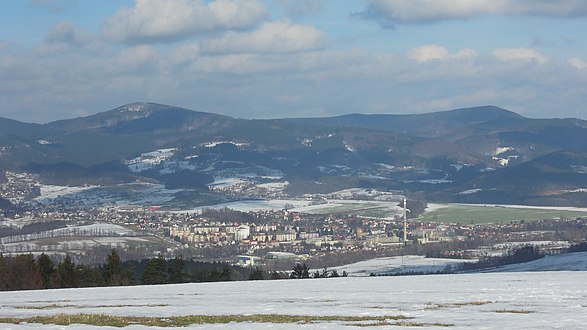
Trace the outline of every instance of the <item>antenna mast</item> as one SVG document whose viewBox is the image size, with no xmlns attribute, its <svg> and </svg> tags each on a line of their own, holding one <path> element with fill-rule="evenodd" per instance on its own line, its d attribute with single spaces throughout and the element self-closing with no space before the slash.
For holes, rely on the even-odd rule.
<svg viewBox="0 0 587 330">
<path fill-rule="evenodd" d="M 404 244 L 406 244 L 407 238 L 407 198 L 404 198 L 403 203 L 404 204 L 403 215 L 404 220 L 403 227 L 403 240 Z"/>
</svg>

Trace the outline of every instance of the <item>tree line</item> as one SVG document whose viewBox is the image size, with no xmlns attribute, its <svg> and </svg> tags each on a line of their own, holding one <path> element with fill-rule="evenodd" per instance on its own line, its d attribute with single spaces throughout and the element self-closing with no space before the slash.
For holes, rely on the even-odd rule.
<svg viewBox="0 0 587 330">
<path fill-rule="evenodd" d="M 0 254 L 0 291 L 72 288 L 112 286 L 146 285 L 164 284 L 253 280 L 320 278 L 347 276 L 346 271 L 340 276 L 336 270 L 328 271 L 325 267 L 321 272 L 317 271 L 311 274 L 309 268 L 304 264 L 297 264 L 291 272 L 266 271 L 259 268 L 246 268 L 219 262 L 204 262 L 184 259 L 182 255 L 168 260 L 160 256 L 150 259 L 122 261 L 116 249 L 112 249 L 105 259 L 104 263 L 94 266 L 76 264 L 68 254 L 61 262 L 54 262 L 45 252 L 35 258 L 32 254 L 23 254 L 12 257 L 5 257 Z"/>
<path fill-rule="evenodd" d="M 184 260 L 181 256 L 167 260 L 161 257 L 142 260 L 122 261 L 116 249 L 112 249 L 103 263 L 96 266 L 91 266 L 75 263 L 70 256 L 66 255 L 62 261 L 56 262 L 44 253 L 36 257 L 31 254 L 23 254 L 12 257 L 5 257 L 0 254 L 0 291 L 89 287 L 161 284 L 196 282 L 206 282 L 240 280 L 248 279 L 252 270 L 218 262 L 210 263 Z"/>
</svg>

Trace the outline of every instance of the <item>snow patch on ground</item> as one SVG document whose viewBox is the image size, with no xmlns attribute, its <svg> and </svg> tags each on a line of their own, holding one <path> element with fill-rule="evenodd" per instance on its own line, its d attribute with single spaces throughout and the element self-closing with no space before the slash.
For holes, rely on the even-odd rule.
<svg viewBox="0 0 587 330">
<path fill-rule="evenodd" d="M 526 263 L 509 265 L 486 271 L 487 272 L 531 272 L 554 271 L 587 271 L 587 252 L 577 252 L 575 253 L 569 253 L 557 255 L 547 256 L 543 258 Z"/>
<path fill-rule="evenodd" d="M 494 153 L 494 157 L 495 156 L 505 153 L 509 151 L 513 151 L 515 149 L 511 147 L 497 147 Z"/>
<path fill-rule="evenodd" d="M 300 213 L 317 214 L 350 213 L 365 217 L 385 219 L 393 219 L 401 215 L 404 209 L 396 205 L 397 203 L 386 201 L 370 201 L 348 200 L 328 200 L 324 203 L 316 204 L 298 207 L 292 210 Z"/>
<path fill-rule="evenodd" d="M 386 257 L 373 259 L 333 268 L 341 275 L 344 270 L 351 276 L 370 276 L 370 274 L 378 275 L 397 274 L 422 273 L 432 273 L 446 271 L 457 267 L 457 266 L 466 262 L 474 262 L 477 260 L 444 259 L 440 258 L 427 258 L 423 256 L 418 256 L 411 255 L 407 256 Z"/>
<path fill-rule="evenodd" d="M 351 145 L 344 141 L 343 140 L 343 144 L 346 150 L 354 153 L 355 151 L 355 150 Z"/>
<path fill-rule="evenodd" d="M 54 199 L 65 196 L 72 195 L 85 191 L 99 187 L 100 186 L 90 186 L 74 187 L 66 186 L 48 185 L 40 184 L 40 196 L 36 197 L 34 200 L 40 203 L 45 203 L 43 204 L 51 203 Z"/>
<path fill-rule="evenodd" d="M 150 152 L 141 154 L 140 156 L 133 159 L 125 161 L 125 165 L 127 165 L 130 171 L 136 173 L 151 169 L 156 166 L 160 164 L 174 155 L 178 148 L 169 148 L 167 149 L 160 149 Z"/>
<path fill-rule="evenodd" d="M 428 203 L 425 209 L 425 212 L 431 212 L 435 211 L 439 209 L 445 208 L 450 206 L 450 204 L 442 204 L 432 203 Z"/>
<path fill-rule="evenodd" d="M 201 145 L 204 147 L 209 148 L 213 148 L 219 145 L 224 144 L 230 144 L 234 145 L 238 147 L 248 146 L 250 144 L 248 143 L 241 142 L 227 141 L 215 141 L 211 142 L 208 142 Z"/>
<path fill-rule="evenodd" d="M 476 193 L 482 191 L 482 189 L 471 189 L 467 190 L 457 193 L 457 195 L 468 195 Z"/>
<path fill-rule="evenodd" d="M 229 188 L 237 185 L 240 184 L 246 183 L 247 182 L 239 178 L 214 177 L 214 181 L 210 184 L 208 186 L 213 190 L 220 190 Z"/>
<path fill-rule="evenodd" d="M 257 187 L 269 190 L 270 191 L 283 191 L 289 184 L 288 180 L 283 182 L 277 182 L 265 183 L 256 185 Z"/>
<path fill-rule="evenodd" d="M 129 229 L 115 224 L 103 223 L 98 223 L 89 225 L 81 226 L 75 226 L 64 228 L 56 229 L 52 231 L 60 234 L 77 233 L 106 233 L 120 235 L 124 235 L 133 233 L 133 231 Z"/>
<path fill-rule="evenodd" d="M 247 200 L 210 205 L 188 210 L 177 211 L 181 213 L 187 212 L 192 213 L 201 213 L 203 209 L 221 209 L 226 208 L 235 210 L 243 212 L 258 211 L 269 210 L 279 210 L 284 209 L 286 204 L 291 205 L 297 208 L 305 206 L 310 204 L 311 202 L 307 201 L 293 200 L 287 200 L 278 199 L 274 200 Z"/>
<path fill-rule="evenodd" d="M 455 168 L 457 172 L 461 170 L 464 166 L 465 165 L 457 164 L 451 164 L 451 166 Z"/>
</svg>

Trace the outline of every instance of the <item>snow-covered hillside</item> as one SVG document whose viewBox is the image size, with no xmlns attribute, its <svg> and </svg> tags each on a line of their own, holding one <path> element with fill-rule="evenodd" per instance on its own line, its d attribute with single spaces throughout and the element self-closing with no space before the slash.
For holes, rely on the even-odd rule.
<svg viewBox="0 0 587 330">
<path fill-rule="evenodd" d="M 333 268 L 340 273 L 346 271 L 349 276 L 390 275 L 398 275 L 414 273 L 430 273 L 454 271 L 458 270 L 459 265 L 466 262 L 475 262 L 476 260 L 429 258 L 422 256 L 409 255 L 407 256 L 385 257 L 367 260 Z M 484 272 L 528 272 L 551 271 L 587 271 L 587 252 L 576 252 L 549 256 L 530 262 L 510 265 L 488 270 L 484 270 Z"/>
<path fill-rule="evenodd" d="M 306 315 L 336 315 L 333 321 L 319 321 L 312 323 L 239 323 L 190 325 L 188 329 L 326 329 L 357 328 L 358 322 L 335 320 L 344 316 L 403 316 L 409 318 L 403 321 L 387 320 L 380 326 L 368 327 L 378 329 L 439 329 L 443 325 L 453 329 L 578 329 L 587 325 L 587 291 L 584 272 L 533 272 L 529 273 L 502 273 L 385 277 L 376 277 L 232 282 L 150 286 L 50 290 L 40 291 L 0 292 L 0 317 L 25 317 L 63 313 L 105 314 L 123 316 L 135 315 L 162 318 L 184 315 L 240 315 L 263 314 Z M 84 325 L 63 326 L 30 324 L 0 324 L 1 329 L 106 329 Z M 132 325 L 129 329 L 164 329 Z M 402 321 L 399 327 L 389 327 Z"/>
</svg>

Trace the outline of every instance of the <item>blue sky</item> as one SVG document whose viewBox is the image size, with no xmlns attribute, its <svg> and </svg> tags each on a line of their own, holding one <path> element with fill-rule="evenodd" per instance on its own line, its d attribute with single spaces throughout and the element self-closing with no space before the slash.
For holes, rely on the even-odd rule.
<svg viewBox="0 0 587 330">
<path fill-rule="evenodd" d="M 574 117 L 587 119 L 587 39 L 583 34 L 587 24 L 587 1 L 577 0 L 179 0 L 111 0 L 95 1 L 73 0 L 15 0 L 1 2 L 0 10 L 0 116 L 30 122 L 44 122 L 93 114 L 135 101 L 156 102 L 244 118 L 264 118 L 336 115 L 350 113 L 419 113 L 482 105 L 496 105 L 530 117 Z"/>
</svg>

